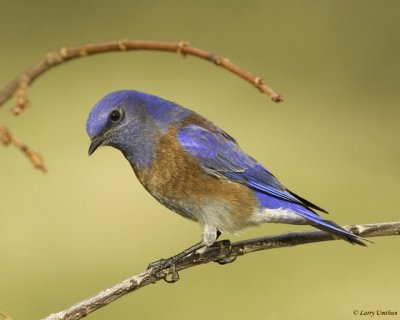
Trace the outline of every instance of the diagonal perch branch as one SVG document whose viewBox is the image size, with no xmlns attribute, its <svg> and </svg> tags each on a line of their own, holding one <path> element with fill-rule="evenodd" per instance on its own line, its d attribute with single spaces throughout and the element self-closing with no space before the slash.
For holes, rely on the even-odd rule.
<svg viewBox="0 0 400 320">
<path fill-rule="evenodd" d="M 231 262 L 237 257 L 253 252 L 263 250 L 294 246 L 302 244 L 333 240 L 337 240 L 331 235 L 321 231 L 304 231 L 302 232 L 293 232 L 279 235 L 246 240 L 237 242 L 230 245 L 227 241 L 220 241 L 215 245 L 206 249 L 204 252 L 191 254 L 176 263 L 176 271 L 182 270 L 199 265 L 211 262 Z M 159 275 L 154 275 L 150 269 L 131 277 L 112 287 L 104 290 L 94 296 L 60 312 L 52 314 L 42 320 L 60 320 L 81 319 L 94 311 L 107 305 L 121 297 L 129 293 L 137 290 L 147 285 L 163 279 L 171 273 L 171 269 L 165 268 Z M 372 237 L 381 236 L 400 235 L 400 222 L 383 223 L 347 226 L 346 229 L 362 237 Z"/>
</svg>

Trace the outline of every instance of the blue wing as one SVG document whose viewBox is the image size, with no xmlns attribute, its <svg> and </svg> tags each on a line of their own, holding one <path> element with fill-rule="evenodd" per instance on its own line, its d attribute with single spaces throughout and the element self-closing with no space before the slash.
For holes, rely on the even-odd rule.
<svg viewBox="0 0 400 320">
<path fill-rule="evenodd" d="M 196 125 L 190 124 L 181 128 L 178 134 L 178 139 L 183 149 L 196 159 L 205 171 L 209 174 L 220 177 L 223 177 L 245 185 L 257 191 L 274 197 L 283 200 L 303 206 L 313 212 L 310 207 L 325 212 L 326 211 L 289 191 L 263 166 L 254 159 L 246 154 L 237 144 L 236 141 L 220 129 L 216 128 L 212 131 Z"/>
<path fill-rule="evenodd" d="M 284 207 L 289 208 L 310 222 L 310 224 L 322 230 L 335 235 L 353 244 L 357 244 L 365 246 L 361 238 L 347 231 L 332 221 L 322 219 L 311 208 L 326 212 L 326 211 L 288 190 L 264 167 L 251 157 L 241 150 L 234 139 L 217 127 L 211 127 L 211 130 L 192 124 L 181 127 L 178 133 L 178 139 L 184 150 L 185 150 L 198 161 L 204 171 L 212 175 L 226 178 L 245 185 L 255 190 L 261 203 L 268 206 L 275 207 Z"/>
</svg>

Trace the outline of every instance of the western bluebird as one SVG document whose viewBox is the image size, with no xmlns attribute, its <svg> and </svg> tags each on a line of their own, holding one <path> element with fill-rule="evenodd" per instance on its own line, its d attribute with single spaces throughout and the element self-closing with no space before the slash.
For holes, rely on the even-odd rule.
<svg viewBox="0 0 400 320">
<path fill-rule="evenodd" d="M 177 104 L 149 94 L 131 90 L 124 90 L 110 93 L 98 102 L 91 111 L 87 120 L 86 129 L 91 141 L 89 156 L 100 146 L 107 145 L 119 149 L 132 166 L 134 172 L 141 183 L 152 196 L 166 207 L 185 217 L 200 223 L 203 229 L 201 245 L 211 246 L 221 233 L 235 233 L 248 227 L 263 223 L 307 224 L 332 234 L 353 244 L 365 245 L 361 238 L 345 230 L 334 222 L 321 218 L 315 211 L 327 212 L 325 210 L 287 189 L 272 173 L 241 149 L 234 138 L 200 115 Z"/>
</svg>

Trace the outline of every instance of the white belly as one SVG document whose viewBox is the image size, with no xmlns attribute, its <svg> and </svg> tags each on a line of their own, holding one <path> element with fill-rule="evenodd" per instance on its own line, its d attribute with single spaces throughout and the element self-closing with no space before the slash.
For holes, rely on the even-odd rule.
<svg viewBox="0 0 400 320">
<path fill-rule="evenodd" d="M 279 208 L 277 209 L 260 209 L 255 212 L 252 219 L 256 223 L 275 223 L 296 224 L 307 224 L 307 220 L 293 212 L 292 210 Z"/>
</svg>

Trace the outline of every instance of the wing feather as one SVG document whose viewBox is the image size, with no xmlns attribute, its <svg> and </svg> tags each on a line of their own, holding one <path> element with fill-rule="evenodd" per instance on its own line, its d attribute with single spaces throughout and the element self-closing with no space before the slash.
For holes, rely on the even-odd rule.
<svg viewBox="0 0 400 320">
<path fill-rule="evenodd" d="M 259 192 L 267 194 L 280 199 L 301 205 L 316 214 L 311 208 L 326 212 L 326 211 L 305 199 L 300 197 L 286 189 L 274 175 L 254 159 L 246 154 L 238 145 L 234 139 L 228 139 L 226 134 L 221 130 L 215 130 L 211 131 L 207 129 L 193 124 L 189 124 L 181 128 L 178 133 L 178 140 L 185 151 L 195 158 L 205 172 L 211 175 L 226 178 L 245 185 Z"/>
</svg>

